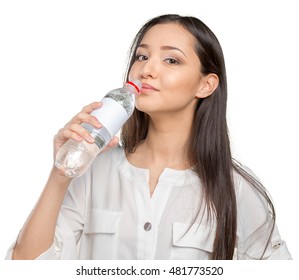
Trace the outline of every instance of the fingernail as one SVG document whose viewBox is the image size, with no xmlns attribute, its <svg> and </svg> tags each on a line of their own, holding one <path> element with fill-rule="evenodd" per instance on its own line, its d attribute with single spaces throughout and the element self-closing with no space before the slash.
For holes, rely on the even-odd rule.
<svg viewBox="0 0 299 280">
<path fill-rule="evenodd" d="M 98 121 L 96 121 L 95 124 L 97 128 L 101 128 L 102 126 L 100 122 Z"/>
<path fill-rule="evenodd" d="M 101 124 L 97 118 L 93 116 L 92 117 L 92 124 L 94 127 L 101 128 Z"/>
<path fill-rule="evenodd" d="M 75 137 L 78 142 L 79 140 L 79 142 L 83 140 L 83 138 L 81 136 L 77 135 Z"/>
<path fill-rule="evenodd" d="M 87 140 L 88 142 L 93 143 L 95 142 L 95 139 L 90 135 Z"/>
</svg>

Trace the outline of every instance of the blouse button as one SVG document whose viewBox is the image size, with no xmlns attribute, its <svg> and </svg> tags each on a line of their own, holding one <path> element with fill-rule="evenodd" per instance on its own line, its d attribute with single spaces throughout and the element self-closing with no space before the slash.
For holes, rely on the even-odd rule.
<svg viewBox="0 0 299 280">
<path fill-rule="evenodd" d="M 150 222 L 146 222 L 144 225 L 144 230 L 146 231 L 150 231 L 152 227 L 151 223 Z"/>
<path fill-rule="evenodd" d="M 276 249 L 280 248 L 282 244 L 280 243 L 282 242 L 280 242 L 276 243 L 273 247 L 275 249 Z"/>
</svg>

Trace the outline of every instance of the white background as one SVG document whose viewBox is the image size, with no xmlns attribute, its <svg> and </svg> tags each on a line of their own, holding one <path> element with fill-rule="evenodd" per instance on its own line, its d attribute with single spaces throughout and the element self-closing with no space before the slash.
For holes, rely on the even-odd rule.
<svg viewBox="0 0 299 280">
<path fill-rule="evenodd" d="M 298 178 L 298 94 L 298 28 L 299 24 L 296 1 L 264 1 L 178 0 L 164 1 L 160 0 L 142 1 L 64 1 L 18 1 L 8 0 L 0 2 L 0 107 L 1 132 L 0 143 L 1 150 L 0 239 L 0 259 L 4 258 L 7 249 L 14 240 L 38 197 L 47 179 L 52 163 L 52 138 L 63 125 L 86 104 L 100 99 L 108 90 L 121 86 L 129 46 L 138 29 L 150 18 L 165 13 L 175 13 L 199 17 L 213 30 L 222 45 L 226 60 L 229 92 L 228 119 L 234 156 L 254 171 L 272 195 L 277 210 L 277 221 L 281 235 L 287 242 L 294 259 L 298 259 Z"/>
</svg>

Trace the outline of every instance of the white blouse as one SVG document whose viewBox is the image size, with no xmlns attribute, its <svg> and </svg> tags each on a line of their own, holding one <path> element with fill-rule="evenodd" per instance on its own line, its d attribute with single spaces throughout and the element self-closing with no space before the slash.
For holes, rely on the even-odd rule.
<svg viewBox="0 0 299 280">
<path fill-rule="evenodd" d="M 207 219 L 207 215 L 204 211 L 204 207 L 200 208 L 202 196 L 202 189 L 200 179 L 192 170 L 175 170 L 167 168 L 162 172 L 155 190 L 151 198 L 148 185 L 149 177 L 149 170 L 135 167 L 128 162 L 122 147 L 117 147 L 97 157 L 89 171 L 83 176 L 73 179 L 66 195 L 58 218 L 55 235 L 55 240 L 52 246 L 36 259 L 169 259 L 210 259 L 215 235 L 215 224 Z M 235 259 L 257 259 L 262 255 L 265 244 L 264 239 L 258 234 L 256 238 L 250 238 L 253 232 L 263 224 L 268 211 L 259 193 L 255 190 L 239 175 L 234 174 L 238 210 L 237 243 L 235 251 Z M 291 259 L 285 242 L 281 240 L 276 226 L 270 243 L 264 255 L 263 259 Z M 8 251 L 6 259 L 11 259 L 14 243 Z"/>
</svg>

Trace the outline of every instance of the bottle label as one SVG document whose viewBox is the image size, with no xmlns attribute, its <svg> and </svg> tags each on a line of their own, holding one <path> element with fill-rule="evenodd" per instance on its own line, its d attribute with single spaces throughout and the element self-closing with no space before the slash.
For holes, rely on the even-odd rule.
<svg viewBox="0 0 299 280">
<path fill-rule="evenodd" d="M 110 98 L 104 98 L 100 101 L 103 103 L 102 107 L 92 112 L 91 115 L 97 118 L 102 125 L 107 129 L 111 136 L 111 137 L 115 136 L 122 126 L 128 119 L 128 115 L 125 109 L 116 101 Z"/>
</svg>

